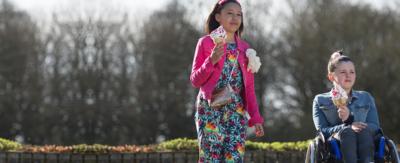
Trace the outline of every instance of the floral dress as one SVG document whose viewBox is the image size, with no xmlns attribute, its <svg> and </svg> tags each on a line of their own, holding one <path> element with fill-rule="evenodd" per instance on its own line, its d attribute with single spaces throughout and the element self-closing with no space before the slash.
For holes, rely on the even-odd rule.
<svg viewBox="0 0 400 163">
<path fill-rule="evenodd" d="M 198 97 L 197 101 L 195 118 L 199 144 L 199 162 L 209 162 L 216 163 L 220 162 L 233 163 L 243 162 L 245 145 L 246 134 L 245 133 L 248 119 L 246 117 L 246 112 L 243 105 L 243 100 L 240 95 L 243 88 L 243 82 L 242 73 L 237 60 L 237 46 L 234 44 L 227 44 L 227 55 L 221 75 L 218 82 L 217 81 L 216 89 L 226 86 L 229 82 L 235 93 L 233 96 L 233 102 L 219 109 L 211 109 L 206 99 L 201 96 Z"/>
</svg>

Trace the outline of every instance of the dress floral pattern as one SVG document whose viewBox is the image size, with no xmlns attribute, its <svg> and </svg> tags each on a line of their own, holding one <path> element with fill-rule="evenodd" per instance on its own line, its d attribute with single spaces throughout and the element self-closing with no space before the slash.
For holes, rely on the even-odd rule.
<svg viewBox="0 0 400 163">
<path fill-rule="evenodd" d="M 227 45 L 227 55 L 221 75 L 215 88 L 221 88 L 225 86 L 229 83 L 233 89 L 235 93 L 233 96 L 233 102 L 219 109 L 211 109 L 207 100 L 200 96 L 197 100 L 195 120 L 197 129 L 199 144 L 199 162 L 214 163 L 224 162 L 229 163 L 234 163 L 243 162 L 245 147 L 245 141 L 246 135 L 245 133 L 248 119 L 246 117 L 246 113 L 241 95 L 243 88 L 243 83 L 242 74 L 237 59 L 238 56 L 236 44 L 228 44 Z"/>
</svg>

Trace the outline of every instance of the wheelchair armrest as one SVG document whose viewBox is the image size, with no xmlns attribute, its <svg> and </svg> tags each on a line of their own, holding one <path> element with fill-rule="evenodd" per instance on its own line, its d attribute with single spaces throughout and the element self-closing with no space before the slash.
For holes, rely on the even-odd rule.
<svg viewBox="0 0 400 163">
<path fill-rule="evenodd" d="M 328 140 L 329 147 L 331 152 L 334 156 L 336 160 L 341 160 L 342 158 L 342 157 L 339 145 L 339 141 L 336 139 L 332 137 L 331 136 Z"/>
<path fill-rule="evenodd" d="M 325 145 L 326 139 L 325 141 L 325 137 L 321 131 L 317 131 L 317 138 L 321 140 L 323 144 L 324 143 Z"/>
<path fill-rule="evenodd" d="M 376 142 L 375 158 L 379 160 L 383 160 L 384 159 L 385 149 L 386 138 L 383 136 L 381 136 Z"/>
</svg>

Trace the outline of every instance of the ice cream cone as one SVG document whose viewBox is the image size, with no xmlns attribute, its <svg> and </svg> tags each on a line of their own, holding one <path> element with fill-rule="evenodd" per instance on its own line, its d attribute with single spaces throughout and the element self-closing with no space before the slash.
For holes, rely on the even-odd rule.
<svg viewBox="0 0 400 163">
<path fill-rule="evenodd" d="M 211 37 L 215 44 L 223 43 L 225 40 L 227 36 L 226 32 L 222 26 L 219 27 L 210 33 L 210 37 Z"/>
<path fill-rule="evenodd" d="M 334 88 L 331 90 L 332 100 L 334 104 L 335 105 L 339 107 L 339 106 L 343 106 L 347 105 L 347 103 L 348 97 L 346 92 L 340 85 L 335 82 L 334 83 Z"/>
</svg>

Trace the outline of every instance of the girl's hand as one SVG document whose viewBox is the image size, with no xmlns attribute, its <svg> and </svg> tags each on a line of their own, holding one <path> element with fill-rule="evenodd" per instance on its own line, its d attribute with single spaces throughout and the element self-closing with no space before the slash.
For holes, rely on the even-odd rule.
<svg viewBox="0 0 400 163">
<path fill-rule="evenodd" d="M 214 48 L 211 55 L 211 60 L 213 65 L 214 65 L 220 60 L 224 53 L 224 49 L 223 42 L 219 42 L 221 43 L 217 43 Z"/>
<path fill-rule="evenodd" d="M 256 137 L 260 137 L 264 135 L 264 132 L 262 124 L 255 124 L 255 129 Z"/>
<path fill-rule="evenodd" d="M 367 124 L 362 122 L 353 122 L 351 126 L 351 127 L 355 132 L 359 132 L 366 128 L 367 126 Z"/>
<path fill-rule="evenodd" d="M 347 106 L 342 106 L 338 107 L 338 110 L 337 110 L 339 118 L 343 121 L 345 121 L 349 118 L 350 114 L 350 112 Z"/>
</svg>

